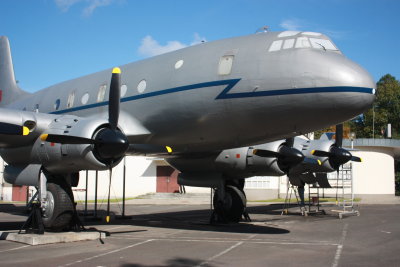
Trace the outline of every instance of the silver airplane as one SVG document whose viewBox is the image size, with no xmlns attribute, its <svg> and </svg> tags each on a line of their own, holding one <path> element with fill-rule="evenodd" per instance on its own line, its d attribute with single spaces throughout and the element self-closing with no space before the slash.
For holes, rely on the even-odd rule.
<svg viewBox="0 0 400 267">
<path fill-rule="evenodd" d="M 337 142 L 326 140 L 311 141 L 293 137 L 353 118 L 372 105 L 375 97 L 375 83 L 368 72 L 345 56 L 328 37 L 320 33 L 286 31 L 260 33 L 204 43 L 57 84 L 32 94 L 21 91 L 15 80 L 8 38 L 0 36 L 0 154 L 7 163 L 4 173 L 5 180 L 11 184 L 35 186 L 39 189 L 39 199 L 44 225 L 55 230 L 61 230 L 69 226 L 74 213 L 72 187 L 78 184 L 80 170 L 106 170 L 116 166 L 125 155 L 153 155 L 165 158 L 170 165 L 180 171 L 179 184 L 214 188 L 214 219 L 238 222 L 245 211 L 246 199 L 243 190 L 245 178 L 257 175 L 288 175 L 294 185 L 315 180 L 314 173 L 331 172 L 349 160 L 360 161 Z"/>
</svg>

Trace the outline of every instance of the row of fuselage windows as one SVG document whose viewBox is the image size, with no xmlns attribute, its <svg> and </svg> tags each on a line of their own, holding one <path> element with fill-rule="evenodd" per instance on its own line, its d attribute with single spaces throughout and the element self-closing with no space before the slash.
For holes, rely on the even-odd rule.
<svg viewBox="0 0 400 267">
<path fill-rule="evenodd" d="M 234 57 L 233 55 L 225 55 L 220 58 L 218 69 L 218 75 L 227 75 L 231 74 Z M 97 103 L 102 102 L 105 100 L 106 93 L 108 84 L 101 84 L 97 92 L 96 101 Z M 66 109 L 73 108 L 76 104 L 76 90 L 69 92 L 66 104 Z M 147 83 L 146 79 L 142 79 L 137 85 L 137 89 L 138 93 L 144 93 L 147 87 Z M 85 105 L 89 102 L 90 96 L 89 92 L 85 92 L 80 99 L 80 104 Z M 121 97 L 125 96 L 128 90 L 128 85 L 124 84 L 120 87 Z M 60 109 L 62 103 L 61 99 L 57 99 L 54 103 L 53 107 L 56 111 Z M 183 60 L 179 60 L 175 63 L 174 67 L 176 70 L 181 68 L 185 62 Z M 39 110 L 39 105 L 35 105 L 35 110 Z"/>
</svg>

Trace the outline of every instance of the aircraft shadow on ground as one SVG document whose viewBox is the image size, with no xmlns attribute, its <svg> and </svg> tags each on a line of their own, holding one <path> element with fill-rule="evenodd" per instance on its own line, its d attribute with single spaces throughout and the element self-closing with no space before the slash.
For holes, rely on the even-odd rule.
<svg viewBox="0 0 400 267">
<path fill-rule="evenodd" d="M 238 233 L 261 234 L 286 234 L 290 231 L 280 228 L 267 225 L 258 225 L 245 222 L 225 224 L 210 224 L 209 219 L 211 214 L 210 210 L 194 210 L 192 211 L 166 212 L 134 215 L 128 215 L 130 219 L 113 219 L 109 224 L 116 225 L 131 225 L 147 227 L 162 228 L 185 230 L 206 231 L 221 232 Z M 85 218 L 81 217 L 87 227 L 105 224 L 104 220 L 94 220 L 90 217 Z M 97 214 L 99 218 L 105 217 L 105 210 L 98 210 Z M 110 232 L 111 235 L 114 232 Z"/>
<path fill-rule="evenodd" d="M 244 222 L 228 224 L 210 224 L 209 219 L 212 212 L 208 209 L 183 211 L 175 212 L 161 212 L 145 214 L 127 215 L 130 219 L 116 219 L 116 214 L 111 211 L 112 219 L 109 225 L 131 225 L 147 227 L 164 228 L 184 230 L 210 231 L 219 232 L 262 234 L 285 234 L 290 232 L 286 229 L 266 224 L 297 217 L 300 220 L 315 220 L 336 219 L 338 215 L 334 214 L 320 215 L 316 214 L 306 217 L 301 216 L 297 205 L 290 205 L 288 214 L 284 216 L 276 216 L 281 215 L 283 206 L 282 204 L 271 204 L 269 205 L 250 206 L 247 208 L 253 223 Z M 21 218 L 16 218 L 12 221 L 0 222 L 0 231 L 15 230 L 22 227 L 29 213 L 24 205 L 2 204 L 0 207 L 0 212 L 21 216 Z M 92 216 L 83 216 L 83 211 L 79 208 L 78 210 L 82 223 L 88 228 L 98 225 L 106 225 L 105 219 L 106 211 L 102 209 L 97 210 L 97 218 L 93 218 L 93 210 L 89 209 L 86 213 Z"/>
</svg>

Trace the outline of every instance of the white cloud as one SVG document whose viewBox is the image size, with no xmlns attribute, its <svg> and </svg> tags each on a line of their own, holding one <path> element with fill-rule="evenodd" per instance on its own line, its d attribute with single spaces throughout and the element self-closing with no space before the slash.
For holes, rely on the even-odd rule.
<svg viewBox="0 0 400 267">
<path fill-rule="evenodd" d="M 83 10 L 83 15 L 88 16 L 90 16 L 94 11 L 97 7 L 106 6 L 111 4 L 113 0 L 90 0 L 92 1 L 88 1 L 90 5 Z"/>
<path fill-rule="evenodd" d="M 302 22 L 298 19 L 289 19 L 285 20 L 280 23 L 280 27 L 281 27 L 286 30 L 296 31 L 303 27 Z"/>
<path fill-rule="evenodd" d="M 151 37 L 153 36 L 148 35 L 143 38 L 140 46 L 138 49 L 139 54 L 143 55 L 144 56 L 154 56 L 162 54 L 180 49 L 185 48 L 185 47 L 195 45 L 203 42 L 207 40 L 203 37 L 199 37 L 201 36 L 197 33 L 196 34 L 195 32 L 193 41 L 189 44 L 185 44 L 181 42 L 177 41 L 169 41 L 164 45 L 159 44 L 159 42 Z"/>
<path fill-rule="evenodd" d="M 60 9 L 64 12 L 67 12 L 71 6 L 77 3 L 83 1 L 81 0 L 55 0 L 55 2 L 59 9 Z"/>
<path fill-rule="evenodd" d="M 83 9 L 82 13 L 84 16 L 88 16 L 92 15 L 95 9 L 99 7 L 106 6 L 110 5 L 111 3 L 115 1 L 116 0 L 55 0 L 55 2 L 57 6 L 61 11 L 66 12 L 74 5 L 80 3 L 85 3 L 86 7 Z"/>
</svg>

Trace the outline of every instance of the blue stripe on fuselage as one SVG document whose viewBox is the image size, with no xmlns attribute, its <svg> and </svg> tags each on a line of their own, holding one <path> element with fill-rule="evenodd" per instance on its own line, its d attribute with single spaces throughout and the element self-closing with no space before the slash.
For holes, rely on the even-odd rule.
<svg viewBox="0 0 400 267">
<path fill-rule="evenodd" d="M 304 88 L 274 90 L 250 92 L 228 93 L 241 79 L 231 79 L 229 80 L 224 80 L 200 83 L 161 90 L 153 92 L 121 98 L 121 102 L 127 102 L 152 97 L 185 91 L 216 86 L 226 85 L 226 88 L 215 98 L 216 100 L 223 99 L 245 98 L 252 97 L 288 95 L 316 93 L 339 92 L 355 92 L 373 94 L 373 88 L 357 87 L 348 87 L 344 86 L 340 87 L 326 87 Z M 92 104 L 51 112 L 51 114 L 60 114 L 94 108 L 108 105 L 108 101 Z"/>
</svg>

